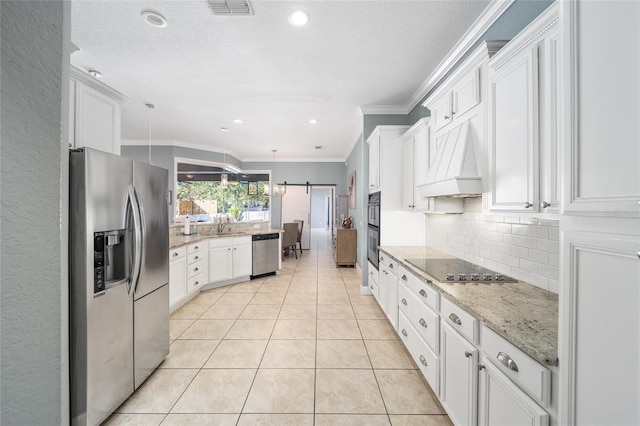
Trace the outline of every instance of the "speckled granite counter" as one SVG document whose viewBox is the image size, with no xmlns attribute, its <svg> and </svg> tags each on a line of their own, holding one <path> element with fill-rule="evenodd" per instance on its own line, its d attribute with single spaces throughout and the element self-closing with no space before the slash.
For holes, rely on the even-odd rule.
<svg viewBox="0 0 640 426">
<path fill-rule="evenodd" d="M 171 249 L 207 239 L 214 238 L 223 238 L 243 236 L 248 236 L 273 233 L 281 233 L 284 231 L 277 229 L 257 229 L 253 230 L 250 230 L 238 232 L 229 232 L 206 234 L 202 233 L 193 235 L 170 235 L 169 240 L 169 248 Z"/>
<path fill-rule="evenodd" d="M 558 303 L 558 295 L 524 282 L 508 283 L 440 283 L 404 260 L 424 257 L 425 258 L 439 259 L 456 257 L 429 248 L 417 247 L 384 246 L 379 248 L 417 276 L 433 280 L 433 284 L 427 284 L 480 320 L 487 326 L 537 361 L 545 365 L 557 365 Z"/>
</svg>

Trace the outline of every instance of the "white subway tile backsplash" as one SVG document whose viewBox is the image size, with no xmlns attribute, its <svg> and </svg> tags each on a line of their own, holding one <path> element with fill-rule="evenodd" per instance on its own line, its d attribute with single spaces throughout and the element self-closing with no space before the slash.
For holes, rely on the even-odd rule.
<svg viewBox="0 0 640 426">
<path fill-rule="evenodd" d="M 559 289 L 559 231 L 557 220 L 512 216 L 486 215 L 482 213 L 481 198 L 465 199 L 465 213 L 458 215 L 425 215 L 427 245 L 461 258 L 557 293 Z"/>
</svg>

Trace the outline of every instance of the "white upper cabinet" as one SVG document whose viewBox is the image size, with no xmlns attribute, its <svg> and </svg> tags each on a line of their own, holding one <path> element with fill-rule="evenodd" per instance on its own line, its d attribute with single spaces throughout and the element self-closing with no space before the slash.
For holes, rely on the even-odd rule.
<svg viewBox="0 0 640 426">
<path fill-rule="evenodd" d="M 402 175 L 402 200 L 401 202 L 403 210 L 412 211 L 427 211 L 429 208 L 429 199 L 421 196 L 419 192 L 418 185 L 425 183 L 427 174 L 430 166 L 430 143 L 429 118 L 422 118 L 402 136 L 402 167 L 401 171 Z"/>
<path fill-rule="evenodd" d="M 559 50 L 558 5 L 551 6 L 489 61 L 489 106 L 488 110 L 489 144 L 488 159 L 489 173 L 488 209 L 494 211 L 529 212 L 559 212 L 558 145 L 559 124 L 557 107 L 560 101 L 558 84 L 560 75 L 558 64 Z"/>
<path fill-rule="evenodd" d="M 564 174 L 563 209 L 565 214 L 616 217 L 640 217 L 639 205 L 640 197 L 640 128 L 638 121 L 640 114 L 640 39 L 639 35 L 640 5 L 637 1 L 625 2 L 566 2 L 562 3 L 564 78 L 561 89 L 565 97 L 563 117 L 565 124 L 562 140 L 564 147 Z"/>
<path fill-rule="evenodd" d="M 70 148 L 88 147 L 119 155 L 121 139 L 121 105 L 124 100 L 123 95 L 76 68 L 71 67 L 70 98 L 70 137 L 69 144 Z"/>
<path fill-rule="evenodd" d="M 370 136 L 367 142 L 369 146 L 369 192 L 371 193 L 380 191 L 380 142 L 381 134 L 377 133 L 371 136 Z"/>
<path fill-rule="evenodd" d="M 453 106 L 452 97 L 452 93 L 450 90 L 435 100 L 429 106 L 433 120 L 434 129 L 438 130 L 446 125 L 451 122 L 452 118 L 452 104 Z"/>
<path fill-rule="evenodd" d="M 452 104 L 451 117 L 460 116 L 472 108 L 480 103 L 480 68 L 478 67 L 462 76 L 460 80 L 456 83 L 452 90 L 451 99 L 452 97 Z"/>
</svg>

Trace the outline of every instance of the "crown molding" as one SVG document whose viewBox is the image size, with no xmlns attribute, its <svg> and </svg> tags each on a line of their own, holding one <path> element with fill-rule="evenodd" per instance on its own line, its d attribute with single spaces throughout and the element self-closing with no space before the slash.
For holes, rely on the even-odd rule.
<svg viewBox="0 0 640 426">
<path fill-rule="evenodd" d="M 82 70 L 72 65 L 70 67 L 70 78 L 73 80 L 78 81 L 110 97 L 116 100 L 121 104 L 128 98 L 125 95 L 118 91 L 103 83 L 96 78 L 88 74 L 88 72 Z"/>
<path fill-rule="evenodd" d="M 493 0 L 490 4 L 476 20 L 430 75 L 419 87 L 414 93 L 406 104 L 402 106 L 381 106 L 369 105 L 361 106 L 361 110 L 366 114 L 409 114 L 427 95 L 435 86 L 455 65 L 464 55 L 496 21 L 516 0 Z"/>
</svg>

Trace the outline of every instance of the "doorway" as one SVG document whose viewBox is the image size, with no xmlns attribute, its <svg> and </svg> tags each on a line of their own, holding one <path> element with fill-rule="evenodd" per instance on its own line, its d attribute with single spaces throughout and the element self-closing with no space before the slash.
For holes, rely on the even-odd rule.
<svg viewBox="0 0 640 426">
<path fill-rule="evenodd" d="M 313 229 L 314 236 L 318 236 L 320 240 L 324 240 L 324 232 L 330 238 L 335 219 L 333 214 L 334 210 L 333 206 L 335 193 L 335 186 L 291 185 L 287 185 L 286 192 L 282 197 L 282 223 L 291 222 L 295 220 L 304 220 L 302 239 L 301 244 L 303 249 L 307 250 L 312 246 L 311 241 L 311 233 Z M 314 242 L 318 239 L 314 237 Z"/>
</svg>

